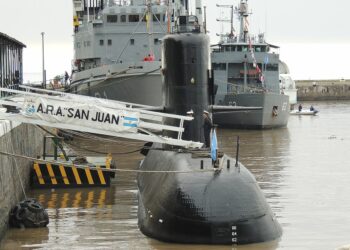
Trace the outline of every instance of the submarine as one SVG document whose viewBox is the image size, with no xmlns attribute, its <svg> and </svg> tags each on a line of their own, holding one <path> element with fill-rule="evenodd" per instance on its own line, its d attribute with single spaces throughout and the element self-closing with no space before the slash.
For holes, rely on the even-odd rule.
<svg viewBox="0 0 350 250">
<path fill-rule="evenodd" d="M 246 167 L 235 158 L 218 151 L 216 162 L 212 160 L 209 148 L 189 149 L 165 145 L 153 145 L 143 152 L 146 156 L 140 165 L 137 178 L 138 192 L 138 225 L 141 232 L 148 237 L 167 242 L 191 244 L 246 244 L 266 242 L 278 239 L 282 234 L 282 229 L 266 200 L 254 177 Z M 165 112 L 174 114 L 185 115 L 187 111 L 192 110 L 194 114 L 194 119 L 187 128 L 187 134 L 191 140 L 204 142 L 203 127 L 204 119 L 202 114 L 204 110 L 210 110 L 210 100 L 213 93 L 213 82 L 209 71 L 210 60 L 209 39 L 207 35 L 189 28 L 189 16 L 180 16 L 180 31 L 164 36 L 162 47 L 162 67 L 165 101 Z"/>
</svg>

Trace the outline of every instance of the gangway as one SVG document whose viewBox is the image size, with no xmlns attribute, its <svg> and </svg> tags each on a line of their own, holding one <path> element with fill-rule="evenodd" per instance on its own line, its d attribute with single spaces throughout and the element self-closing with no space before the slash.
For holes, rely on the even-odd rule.
<svg viewBox="0 0 350 250">
<path fill-rule="evenodd" d="M 152 142 L 188 148 L 200 148 L 203 144 L 199 142 L 188 141 L 180 139 L 184 130 L 183 126 L 184 122 L 193 120 L 193 117 L 162 113 L 148 110 L 154 108 L 150 106 L 104 99 L 61 92 L 33 88 L 25 86 L 20 86 L 20 90 L 0 88 L 0 92 L 6 96 L 0 99 L 0 104 L 7 108 L 8 110 L 0 109 L 0 119 L 3 119 L 25 123 L 33 124 L 61 129 L 66 129 L 92 133 L 117 137 L 148 142 Z M 159 135 L 161 131 L 171 131 L 177 133 L 177 138 L 172 138 Z M 169 118 L 178 120 L 178 126 L 164 124 Z"/>
</svg>

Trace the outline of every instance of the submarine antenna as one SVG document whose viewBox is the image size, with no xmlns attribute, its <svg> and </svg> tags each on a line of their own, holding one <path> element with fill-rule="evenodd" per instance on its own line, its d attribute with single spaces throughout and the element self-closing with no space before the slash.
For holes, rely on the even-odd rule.
<svg viewBox="0 0 350 250">
<path fill-rule="evenodd" d="M 238 160 L 239 156 L 239 150 L 240 142 L 240 138 L 238 135 L 237 137 L 236 152 L 236 162 L 235 167 L 239 167 L 238 161 L 239 159 Z"/>
</svg>

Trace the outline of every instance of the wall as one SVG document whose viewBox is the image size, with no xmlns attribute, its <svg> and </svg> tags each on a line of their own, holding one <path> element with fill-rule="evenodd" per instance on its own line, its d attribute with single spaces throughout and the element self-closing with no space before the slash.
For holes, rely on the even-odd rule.
<svg viewBox="0 0 350 250">
<path fill-rule="evenodd" d="M 310 80 L 296 81 L 296 86 L 298 90 L 297 95 L 297 101 L 315 101 L 338 100 L 350 100 L 350 80 L 341 80 Z"/>
<path fill-rule="evenodd" d="M 0 154 L 0 239 L 3 237 L 8 225 L 8 217 L 10 209 L 19 201 L 23 199 L 24 197 L 15 164 L 17 164 L 19 172 L 27 192 L 29 184 L 29 175 L 31 163 L 27 160 L 16 158 L 11 158 Z M 42 154 L 42 143 L 44 134 L 42 130 L 32 125 L 19 124 L 0 120 L 0 151 L 35 157 Z"/>
</svg>

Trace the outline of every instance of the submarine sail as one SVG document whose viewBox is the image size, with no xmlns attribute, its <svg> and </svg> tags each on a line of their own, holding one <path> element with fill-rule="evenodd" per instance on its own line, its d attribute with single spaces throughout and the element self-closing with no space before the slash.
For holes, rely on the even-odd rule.
<svg viewBox="0 0 350 250">
<path fill-rule="evenodd" d="M 149 149 L 145 158 L 140 166 L 141 171 L 137 177 L 139 193 L 138 225 L 143 234 L 159 240 L 169 242 L 199 244 L 244 244 L 265 242 L 275 240 L 281 236 L 282 230 L 257 183 L 253 175 L 240 163 L 233 158 L 220 152 L 214 169 L 209 149 L 188 149 L 176 147 L 161 147 L 154 146 Z M 178 27 L 185 32 L 167 35 L 163 41 L 163 68 L 167 113 L 183 114 L 192 109 L 195 118 L 189 132 L 189 139 L 195 141 L 203 141 L 203 111 L 208 109 L 209 104 L 207 71 L 209 67 L 209 41 L 207 36 L 184 27 Z M 160 171 L 157 173 L 150 173 L 149 171 Z"/>
</svg>

